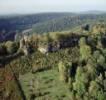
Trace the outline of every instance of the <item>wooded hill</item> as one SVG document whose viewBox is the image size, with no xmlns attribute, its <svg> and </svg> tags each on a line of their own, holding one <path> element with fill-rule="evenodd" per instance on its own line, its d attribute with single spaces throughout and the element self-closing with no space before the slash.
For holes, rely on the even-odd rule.
<svg viewBox="0 0 106 100">
<path fill-rule="evenodd" d="M 26 56 L 20 56 L 19 58 L 15 59 L 14 59 L 6 64 L 6 68 L 8 68 L 11 66 L 17 76 L 19 82 L 27 99 L 28 100 L 32 100 L 36 99 L 37 100 L 41 99 L 58 100 L 89 100 L 105 100 L 106 96 L 105 91 L 106 93 L 106 39 L 106 24 L 101 23 L 93 26 L 91 31 L 87 30 L 86 31 L 86 26 L 79 35 L 78 33 L 72 35 L 72 33 L 65 33 L 45 34 L 41 35 L 37 34 L 30 36 L 30 43 L 27 45 L 30 45 L 33 52 Z M 67 42 L 71 41 L 69 46 L 61 48 L 54 52 L 49 52 L 45 53 L 41 52 L 38 48 L 42 47 L 44 51 L 44 49 L 50 44 L 48 43 L 54 43 L 54 41 L 58 42 L 63 41 L 62 44 L 67 44 L 66 38 L 69 41 Z M 1 45 L 1 51 L 4 51 L 2 47 L 3 46 L 5 47 L 7 55 L 11 55 L 15 53 L 17 43 L 8 42 Z M 12 95 L 10 94 L 16 95 L 10 91 L 15 89 L 14 88 L 10 88 L 9 81 L 6 88 L 7 91 L 3 91 L 5 96 L 7 98 Z M 72 37 L 73 35 L 77 38 L 79 36 L 77 43 L 73 45 Z M 7 93 L 10 95 L 5 95 Z M 55 43 L 54 46 L 56 46 Z"/>
<path fill-rule="evenodd" d="M 91 24 L 97 22 L 104 21 L 105 23 L 106 19 L 106 14 L 84 14 L 68 13 L 41 13 L 43 14 L 27 15 L 21 15 L 15 16 L 11 17 L 13 16 L 1 17 L 0 20 L 0 41 L 13 40 L 14 40 L 16 34 L 19 35 L 23 32 L 22 31 L 29 29 L 32 29 L 32 31 L 30 31 L 30 34 L 36 33 L 40 34 L 42 33 L 53 32 L 58 31 L 71 30 L 76 27 L 80 26 L 84 24 Z"/>
</svg>

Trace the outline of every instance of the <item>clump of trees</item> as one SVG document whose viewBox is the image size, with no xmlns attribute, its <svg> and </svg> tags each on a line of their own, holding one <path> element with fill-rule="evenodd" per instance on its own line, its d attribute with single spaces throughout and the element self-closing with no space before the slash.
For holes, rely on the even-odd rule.
<svg viewBox="0 0 106 100">
<path fill-rule="evenodd" d="M 79 41 L 80 50 L 80 54 L 81 58 L 79 59 L 83 60 L 81 61 L 86 60 L 90 57 L 91 53 L 91 47 L 90 46 L 86 44 L 86 40 L 83 36 Z"/>
<path fill-rule="evenodd" d="M 7 51 L 8 54 L 15 54 L 13 53 L 17 52 L 18 48 L 18 43 L 10 41 L 7 41 L 5 44 Z"/>
<path fill-rule="evenodd" d="M 73 82 L 73 90 L 76 91 L 78 96 L 82 97 L 84 93 L 85 95 L 87 89 L 87 87 L 86 89 L 88 82 L 88 78 L 86 74 L 84 73 L 84 69 L 80 66 L 78 66 L 76 72 L 75 78 L 75 82 Z"/>
<path fill-rule="evenodd" d="M 68 82 L 69 80 L 70 67 L 72 67 L 72 63 L 64 63 L 60 61 L 58 65 L 59 75 L 60 73 L 59 77 L 61 77 L 59 79 L 64 82 Z"/>
<path fill-rule="evenodd" d="M 89 24 L 85 24 L 87 25 L 82 26 L 82 30 L 87 31 L 91 30 L 90 29 L 90 25 Z"/>
<path fill-rule="evenodd" d="M 105 73 L 106 67 L 105 69 L 106 63 L 106 58 L 104 54 L 102 53 L 104 53 L 103 49 L 100 48 L 92 49 L 91 45 L 88 45 L 87 42 L 86 38 L 82 37 L 79 41 L 79 46 L 80 56 L 76 63 L 76 68 L 73 64 L 75 64 L 75 63 L 74 63 L 70 61 L 72 65 L 69 67 L 67 67 L 67 64 L 63 62 L 59 62 L 58 68 L 59 66 L 60 70 L 60 79 L 66 81 L 66 79 L 71 79 L 70 84 L 68 85 L 72 85 L 70 87 L 72 98 L 74 100 L 74 99 L 79 100 L 89 100 L 87 99 L 105 100 L 106 96 L 105 92 L 104 92 L 106 88 L 104 84 L 106 78 Z M 74 73 L 72 76 L 71 71 L 71 70 L 74 68 Z"/>
<path fill-rule="evenodd" d="M 8 42 L 1 43 L 0 46 L 0 56 L 9 55 L 11 55 L 17 52 L 19 47 L 19 46 L 18 42 L 6 41 Z"/>
</svg>

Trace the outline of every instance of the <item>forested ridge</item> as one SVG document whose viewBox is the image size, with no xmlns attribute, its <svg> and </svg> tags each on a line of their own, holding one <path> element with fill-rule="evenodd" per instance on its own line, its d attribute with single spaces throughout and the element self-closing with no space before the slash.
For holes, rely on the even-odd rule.
<svg viewBox="0 0 106 100">
<path fill-rule="evenodd" d="M 86 23 L 91 24 L 96 23 L 94 22 L 106 21 L 106 16 L 105 12 L 104 14 L 85 14 L 69 13 L 40 13 L 42 14 L 28 15 L 20 15 L 14 16 L 0 17 L 0 41 L 14 40 L 15 38 L 16 33 L 17 35 L 21 35 L 24 30 L 26 30 L 31 29 L 30 34 L 34 34 L 36 33 L 40 34 L 48 32 L 63 31 L 71 30 L 76 27 L 86 24 Z"/>
<path fill-rule="evenodd" d="M 75 14 L 69 13 L 40 13 L 42 14 L 38 13 L 40 14 L 25 15 L 21 15 L 11 16 L 6 16 L 0 17 L 0 31 L 1 33 L 3 29 L 4 30 L 8 32 L 9 31 L 13 31 L 20 30 L 18 31 L 30 28 L 35 24 L 37 23 L 41 23 L 46 21 L 50 21 L 48 20 L 59 18 L 65 16 L 72 16 Z"/>
<path fill-rule="evenodd" d="M 34 25 L 34 27 L 32 28 L 34 32 L 38 33 L 51 32 L 59 31 L 70 30 L 78 26 L 80 26 L 87 23 L 91 24 L 96 22 L 99 21 L 97 22 L 102 21 L 106 21 L 106 15 L 105 14 L 101 15 L 94 15 L 90 14 L 92 15 L 88 14 L 90 15 L 86 14 L 87 15 L 82 14 L 82 15 L 71 16 L 67 16 L 60 18 L 54 19 L 50 21 L 42 23 L 37 23 L 39 24 Z"/>
</svg>

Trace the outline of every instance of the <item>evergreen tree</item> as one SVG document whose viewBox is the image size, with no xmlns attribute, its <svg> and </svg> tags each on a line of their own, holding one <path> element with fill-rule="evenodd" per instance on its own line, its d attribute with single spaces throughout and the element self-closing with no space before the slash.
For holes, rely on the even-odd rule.
<svg viewBox="0 0 106 100">
<path fill-rule="evenodd" d="M 5 44 L 7 51 L 8 54 L 12 54 L 16 52 L 17 52 L 18 48 L 18 44 L 14 42 L 10 41 L 7 41 Z"/>
<path fill-rule="evenodd" d="M 63 63 L 61 60 L 58 65 L 59 72 L 60 76 L 60 80 L 66 82 L 68 81 L 70 74 L 70 67 L 73 65 L 70 63 Z"/>
<path fill-rule="evenodd" d="M 81 96 L 82 98 L 85 93 L 86 91 L 86 86 L 88 82 L 88 80 L 86 76 L 82 67 L 78 67 L 76 72 L 75 81 L 73 84 L 73 88 L 77 93 L 77 95 Z"/>
<path fill-rule="evenodd" d="M 85 60 L 86 61 L 87 61 L 91 54 L 91 50 L 90 46 L 87 45 L 86 42 L 85 38 L 81 38 L 79 42 L 80 50 L 81 61 Z"/>
</svg>

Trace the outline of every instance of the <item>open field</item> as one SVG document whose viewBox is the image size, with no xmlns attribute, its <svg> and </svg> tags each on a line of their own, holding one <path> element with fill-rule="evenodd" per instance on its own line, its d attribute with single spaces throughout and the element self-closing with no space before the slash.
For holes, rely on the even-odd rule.
<svg viewBox="0 0 106 100">
<path fill-rule="evenodd" d="M 31 97 L 30 93 L 31 95 L 31 87 L 30 85 L 32 81 L 34 81 L 34 85 L 35 99 L 33 100 L 69 100 L 70 98 L 70 92 L 68 86 L 68 85 L 63 82 L 59 81 L 59 77 L 57 69 L 50 69 L 52 70 L 48 70 L 35 73 L 36 74 L 28 73 L 27 74 L 20 76 L 20 78 L 19 79 L 25 94 L 27 98 L 30 98 Z"/>
</svg>

